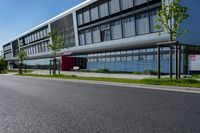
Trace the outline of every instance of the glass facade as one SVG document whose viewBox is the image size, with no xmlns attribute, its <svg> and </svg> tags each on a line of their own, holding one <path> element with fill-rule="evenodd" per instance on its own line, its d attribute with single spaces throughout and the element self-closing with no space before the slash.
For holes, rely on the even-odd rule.
<svg viewBox="0 0 200 133">
<path fill-rule="evenodd" d="M 146 11 L 138 13 L 134 15 L 129 15 L 125 17 L 121 17 L 120 19 L 113 20 L 105 23 L 103 24 L 88 28 L 85 29 L 83 28 L 80 30 L 78 35 L 79 37 L 79 45 L 81 46 L 95 43 L 124 38 L 130 37 L 147 34 L 157 32 L 159 31 L 154 30 L 154 27 L 156 23 L 156 14 L 159 9 L 160 8 L 153 8 L 155 9 L 151 9 L 149 13 Z"/>
<path fill-rule="evenodd" d="M 75 45 L 75 40 L 74 27 L 72 14 L 71 14 L 69 15 L 68 15 L 52 23 L 51 24 L 51 30 L 53 30 L 57 29 L 64 37 L 64 47 L 67 48 L 74 47 Z"/>
<path fill-rule="evenodd" d="M 30 46 L 25 47 L 24 50 L 25 50 L 27 55 L 33 55 L 41 53 L 48 52 L 49 50 L 49 41 L 42 41 L 44 42 L 37 43 Z"/>
<path fill-rule="evenodd" d="M 83 57 L 87 56 L 88 60 L 87 69 L 89 70 L 93 70 L 105 68 L 110 70 L 113 71 L 127 71 L 125 72 L 143 71 L 147 69 L 156 70 L 157 70 L 157 48 L 147 48 L 145 49 L 138 49 L 122 51 L 110 52 L 105 52 L 96 54 L 82 55 Z M 162 48 L 161 51 L 161 60 L 162 70 L 160 70 L 164 73 L 168 73 L 169 71 L 169 49 L 165 48 Z M 173 63 L 175 60 L 176 59 L 173 59 Z M 174 52 L 173 55 L 174 57 Z"/>
<path fill-rule="evenodd" d="M 27 70 L 28 69 L 49 69 L 50 60 L 52 59 L 48 58 L 46 59 L 42 59 L 30 60 L 26 60 L 25 62 Z"/>
<path fill-rule="evenodd" d="M 31 33 L 24 37 L 19 39 L 20 43 L 21 46 L 30 45 L 28 44 L 34 43 L 43 39 L 48 38 L 48 26 L 46 26 L 38 30 L 36 30 L 36 31 Z"/>
</svg>

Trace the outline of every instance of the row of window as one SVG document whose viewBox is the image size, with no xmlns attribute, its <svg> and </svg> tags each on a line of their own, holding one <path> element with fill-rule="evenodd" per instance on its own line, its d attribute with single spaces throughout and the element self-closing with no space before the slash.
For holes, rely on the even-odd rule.
<svg viewBox="0 0 200 133">
<path fill-rule="evenodd" d="M 48 65 L 49 66 L 50 61 L 49 57 L 48 59 L 41 59 L 31 60 L 27 60 L 25 61 L 26 65 L 36 66 L 39 65 Z"/>
<path fill-rule="evenodd" d="M 135 6 L 140 5 L 148 2 L 146 1 L 148 0 L 102 0 L 93 4 L 92 4 L 84 9 L 83 9 L 77 13 L 77 19 L 78 25 L 81 25 L 104 17 L 121 11 L 124 10 L 131 8 L 135 5 Z M 150 0 L 148 1 L 153 1 L 151 0 Z"/>
<path fill-rule="evenodd" d="M 40 43 L 39 43 L 25 48 L 25 50 L 27 54 L 28 55 L 32 55 L 44 52 L 48 52 L 49 50 L 49 41 L 45 41 Z"/>
<path fill-rule="evenodd" d="M 134 17 L 133 15 L 123 18 L 108 23 L 83 30 L 79 31 L 79 45 L 86 45 L 94 43 L 112 40 L 123 38 L 131 37 L 137 35 L 141 35 L 150 33 L 157 32 L 154 28 L 156 23 L 156 14 L 158 9 L 157 8 L 155 9 L 150 10 L 150 13 L 146 12 L 144 12 L 137 14 Z"/>
<path fill-rule="evenodd" d="M 40 40 L 47 37 L 48 35 L 48 30 L 49 29 L 45 28 L 43 29 L 42 29 L 38 31 L 35 31 L 37 32 L 30 34 L 32 35 L 29 35 L 24 38 L 25 43 L 26 44 L 24 45 L 29 44 L 38 40 Z"/>
<path fill-rule="evenodd" d="M 128 55 L 135 54 L 133 55 L 138 54 L 136 55 L 150 53 L 155 53 L 157 52 L 157 48 L 149 48 L 147 49 L 140 49 L 132 50 L 122 51 L 112 52 L 100 53 L 90 54 L 86 56 L 89 57 L 95 57 L 110 56 L 114 56 L 117 55 L 115 56 L 123 55 L 121 56 L 125 55 Z M 168 52 L 169 50 L 169 48 L 167 47 L 162 47 L 161 50 L 161 52 Z"/>
<path fill-rule="evenodd" d="M 13 57 L 13 56 L 12 52 L 10 52 L 5 54 L 4 55 L 5 59 L 9 59 Z"/>
<path fill-rule="evenodd" d="M 3 51 L 6 51 L 11 50 L 11 44 L 10 44 L 8 45 L 7 45 L 3 47 Z"/>
<path fill-rule="evenodd" d="M 119 57 L 121 56 L 117 57 L 107 57 L 99 58 L 101 57 L 97 58 L 90 58 L 89 57 L 88 62 L 118 62 L 133 61 L 142 61 L 146 60 L 148 61 L 153 60 L 157 60 L 157 55 L 138 55 L 134 56 L 123 56 Z M 164 60 L 168 60 L 169 58 L 169 54 L 161 54 L 161 59 Z"/>
</svg>

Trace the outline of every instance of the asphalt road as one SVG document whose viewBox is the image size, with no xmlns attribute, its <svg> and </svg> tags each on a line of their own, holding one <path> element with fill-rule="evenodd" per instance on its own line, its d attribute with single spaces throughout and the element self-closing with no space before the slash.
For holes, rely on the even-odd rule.
<svg viewBox="0 0 200 133">
<path fill-rule="evenodd" d="M 0 133 L 200 133 L 200 94 L 152 90 L 137 88 L 118 87 L 114 86 L 89 84 L 87 83 L 79 83 L 67 81 L 50 79 L 45 79 L 27 78 L 11 76 L 0 76 Z"/>
</svg>

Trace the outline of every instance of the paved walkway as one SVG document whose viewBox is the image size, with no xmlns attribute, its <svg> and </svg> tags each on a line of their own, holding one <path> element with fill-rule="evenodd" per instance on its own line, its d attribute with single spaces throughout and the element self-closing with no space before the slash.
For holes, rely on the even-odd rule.
<svg viewBox="0 0 200 133">
<path fill-rule="evenodd" d="M 114 74 L 100 73 L 84 72 L 78 72 L 66 71 L 62 71 L 61 74 L 68 75 L 74 75 L 82 77 L 97 77 L 112 78 L 117 78 L 132 79 L 141 79 L 150 78 L 154 78 L 157 76 L 146 75 L 142 75 L 126 74 Z M 32 74 L 49 74 L 49 71 L 47 70 L 35 70 L 37 71 L 33 71 Z"/>
</svg>

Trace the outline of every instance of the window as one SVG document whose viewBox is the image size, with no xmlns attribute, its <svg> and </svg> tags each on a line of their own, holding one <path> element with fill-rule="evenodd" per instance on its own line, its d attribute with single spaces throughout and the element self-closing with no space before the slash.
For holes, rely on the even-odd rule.
<svg viewBox="0 0 200 133">
<path fill-rule="evenodd" d="M 135 6 L 143 4 L 147 2 L 147 0 L 134 0 L 134 2 Z"/>
<path fill-rule="evenodd" d="M 111 60 L 108 56 L 106 59 L 106 62 L 110 62 Z"/>
<path fill-rule="evenodd" d="M 110 60 L 111 62 L 115 62 L 115 57 L 111 57 Z"/>
<path fill-rule="evenodd" d="M 169 54 L 163 54 L 163 60 L 168 60 L 169 58 Z"/>
<path fill-rule="evenodd" d="M 127 61 L 132 61 L 132 56 L 127 56 Z"/>
<path fill-rule="evenodd" d="M 121 59 L 121 61 L 126 61 L 127 59 L 127 57 L 126 56 L 122 56 Z"/>
<path fill-rule="evenodd" d="M 44 37 L 47 37 L 47 29 L 44 29 L 43 31 Z"/>
<path fill-rule="evenodd" d="M 113 14 L 120 11 L 120 7 L 119 0 L 110 0 L 109 3 L 110 14 Z"/>
<path fill-rule="evenodd" d="M 44 38 L 43 32 L 41 31 L 40 30 L 40 35 L 41 39 Z"/>
<path fill-rule="evenodd" d="M 121 61 L 121 57 L 116 57 L 116 61 L 119 62 Z"/>
<path fill-rule="evenodd" d="M 85 40 L 86 44 L 91 44 L 92 42 L 92 38 L 91 29 L 87 29 L 86 31 L 85 29 Z"/>
<path fill-rule="evenodd" d="M 106 62 L 106 58 L 102 58 L 102 62 Z"/>
<path fill-rule="evenodd" d="M 135 53 L 139 53 L 139 50 L 133 50 L 134 55 Z"/>
<path fill-rule="evenodd" d="M 79 44 L 80 46 L 85 45 L 85 40 L 84 31 L 80 31 L 79 34 Z"/>
<path fill-rule="evenodd" d="M 130 37 L 135 35 L 135 21 L 133 16 L 129 16 L 129 17 L 122 19 L 123 34 L 123 37 Z"/>
<path fill-rule="evenodd" d="M 82 25 L 83 23 L 83 17 L 82 13 L 78 13 L 77 15 L 77 19 L 78 25 Z"/>
<path fill-rule="evenodd" d="M 85 11 L 83 13 L 84 23 L 86 23 L 90 22 L 90 16 L 89 9 L 85 9 Z"/>
<path fill-rule="evenodd" d="M 93 28 L 92 32 L 93 38 L 93 42 L 96 43 L 101 41 L 100 32 L 100 28 L 98 27 L 94 27 L 96 28 Z"/>
<path fill-rule="evenodd" d="M 25 39 L 25 44 L 29 43 L 28 42 L 26 36 Z"/>
<path fill-rule="evenodd" d="M 136 30 L 138 35 L 146 34 L 149 33 L 149 23 L 148 16 L 147 12 L 142 12 L 144 13 L 141 13 L 137 15 L 136 16 Z"/>
<path fill-rule="evenodd" d="M 99 6 L 100 16 L 101 18 L 109 15 L 108 8 L 108 3 L 104 0 L 105 1 L 102 0 L 102 2 Z"/>
<path fill-rule="evenodd" d="M 122 38 L 122 31 L 121 24 L 121 20 L 116 20 L 118 21 L 115 21 L 111 23 L 111 27 L 112 39 L 117 39 Z"/>
<path fill-rule="evenodd" d="M 33 45 L 32 47 L 31 45 L 32 54 L 35 54 L 35 47 L 34 49 L 35 45 Z"/>
<path fill-rule="evenodd" d="M 142 60 L 140 61 L 145 60 L 146 60 L 146 56 L 145 55 L 141 55 L 140 57 L 139 55 L 139 60 Z"/>
<path fill-rule="evenodd" d="M 31 35 L 32 41 L 33 43 L 35 41 L 34 36 L 35 35 Z"/>
<path fill-rule="evenodd" d="M 153 55 L 147 55 L 147 60 L 153 60 Z"/>
<path fill-rule="evenodd" d="M 128 50 L 127 53 L 128 54 L 132 54 L 134 52 L 132 50 Z"/>
<path fill-rule="evenodd" d="M 45 42 L 45 47 L 46 51 L 45 49 L 46 52 L 49 51 L 48 46 L 48 42 Z"/>
<path fill-rule="evenodd" d="M 38 31 L 37 33 L 37 37 L 39 41 L 40 40 L 40 36 Z"/>
<path fill-rule="evenodd" d="M 35 52 L 37 55 L 38 51 L 38 45 L 36 43 L 35 48 Z"/>
<path fill-rule="evenodd" d="M 106 41 L 111 40 L 110 31 L 110 25 L 109 24 L 105 24 L 101 26 L 101 39 L 102 41 Z"/>
<path fill-rule="evenodd" d="M 93 21 L 99 18 L 98 5 L 97 4 L 92 7 L 91 8 L 90 13 L 91 11 L 91 21 Z"/>
<path fill-rule="evenodd" d="M 158 9 L 154 9 L 150 11 L 150 28 L 151 32 L 155 32 L 160 30 L 155 30 L 154 28 L 156 24 L 156 18 Z"/>
<path fill-rule="evenodd" d="M 128 9 L 133 7 L 133 0 L 121 0 L 121 9 L 124 10 Z"/>
<path fill-rule="evenodd" d="M 155 50 L 153 48 L 149 48 L 148 47 L 147 52 L 153 52 Z"/>
</svg>

